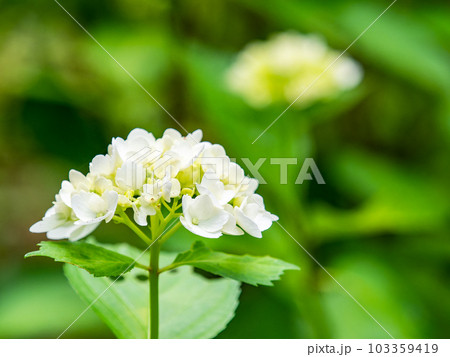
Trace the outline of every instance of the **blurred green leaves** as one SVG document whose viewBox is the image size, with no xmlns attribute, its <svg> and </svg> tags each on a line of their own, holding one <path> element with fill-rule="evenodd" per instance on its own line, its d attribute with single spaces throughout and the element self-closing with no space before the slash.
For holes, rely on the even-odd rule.
<svg viewBox="0 0 450 357">
<path fill-rule="evenodd" d="M 423 233 L 446 229 L 450 205 L 446 195 L 441 194 L 449 189 L 426 172 L 412 172 L 375 155 L 353 150 L 343 151 L 338 155 L 328 157 L 330 163 L 328 172 L 333 179 L 329 184 L 339 187 L 342 195 L 359 204 L 352 209 L 341 210 L 325 204 L 317 204 L 311 216 L 313 220 L 314 230 L 321 236 L 326 237 L 353 236 L 359 239 L 362 235 L 388 232 L 402 234 Z"/>
<path fill-rule="evenodd" d="M 0 337 L 5 338 L 57 338 L 85 308 L 85 304 L 80 299 L 67 282 L 67 280 L 63 275 L 60 266 L 54 271 L 42 268 L 29 270 L 22 277 L 16 278 L 13 282 L 4 287 L 0 293 Z M 65 333 L 64 338 L 106 338 L 114 336 L 96 315 L 93 311 L 88 311 Z"/>
</svg>

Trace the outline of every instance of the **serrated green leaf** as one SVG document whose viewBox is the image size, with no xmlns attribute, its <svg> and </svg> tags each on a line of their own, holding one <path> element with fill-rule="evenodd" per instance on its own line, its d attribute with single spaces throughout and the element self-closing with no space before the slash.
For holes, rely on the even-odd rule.
<svg viewBox="0 0 450 357">
<path fill-rule="evenodd" d="M 240 290 L 238 282 L 228 279 L 207 279 L 193 272 L 193 268 L 185 266 L 172 273 L 160 275 L 160 338 L 212 338 L 225 328 L 228 323 L 234 316 L 234 312 L 237 307 Z M 69 265 L 65 265 L 64 270 L 69 282 L 78 294 L 88 303 L 95 302 L 91 307 L 119 338 L 148 338 L 148 311 L 149 307 L 148 282 L 138 279 L 139 271 L 133 271 L 124 276 L 123 280 L 117 281 L 113 284 L 113 280 L 109 278 L 95 278 L 81 270 Z M 125 244 L 121 244 L 107 247 L 118 252 L 137 258 L 142 252 Z M 173 254 L 161 252 L 160 260 L 164 265 L 175 259 Z M 140 263 L 145 263 L 150 258 L 148 253 L 139 258 Z"/>
<path fill-rule="evenodd" d="M 233 279 L 257 286 L 258 284 L 271 286 L 273 280 L 278 280 L 285 270 L 298 270 L 298 266 L 268 256 L 262 257 L 256 257 L 248 255 L 241 256 L 223 253 L 214 251 L 208 248 L 201 242 L 195 242 L 190 250 L 179 254 L 170 266 L 170 269 L 185 265 L 190 265 L 214 274 Z"/>
<path fill-rule="evenodd" d="M 26 254 L 25 258 L 36 256 L 44 256 L 52 258 L 56 261 L 72 264 L 87 271 L 96 277 L 109 276 L 119 276 L 133 269 L 135 265 L 135 261 L 131 258 L 96 245 L 83 242 L 72 242 L 64 241 L 56 242 L 44 241 L 38 244 L 41 249 Z"/>
</svg>

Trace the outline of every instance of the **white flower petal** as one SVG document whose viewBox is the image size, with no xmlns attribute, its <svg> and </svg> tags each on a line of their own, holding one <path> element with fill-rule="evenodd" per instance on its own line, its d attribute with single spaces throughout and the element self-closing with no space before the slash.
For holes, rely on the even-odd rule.
<svg viewBox="0 0 450 357">
<path fill-rule="evenodd" d="M 139 163 L 131 161 L 127 161 L 118 169 L 116 175 L 115 180 L 117 185 L 121 188 L 125 190 L 136 190 L 141 189 L 146 179 L 146 169 Z"/>
<path fill-rule="evenodd" d="M 89 221 L 95 219 L 97 216 L 97 211 L 92 209 L 91 204 L 97 205 L 101 204 L 101 197 L 94 193 L 82 192 L 81 193 L 75 194 L 72 198 L 71 205 L 72 203 L 72 208 L 75 214 L 80 220 L 85 221 Z"/>
<path fill-rule="evenodd" d="M 96 155 L 90 164 L 89 166 L 91 174 L 98 175 L 109 176 L 113 174 L 114 172 L 115 167 L 114 162 L 111 156 L 109 155 Z"/>
<path fill-rule="evenodd" d="M 133 140 L 139 138 L 144 138 L 149 146 L 153 144 L 156 141 L 154 135 L 141 128 L 136 128 L 131 131 L 127 137 L 127 141 L 129 140 Z"/>
<path fill-rule="evenodd" d="M 65 223 L 52 230 L 48 232 L 47 233 L 47 237 L 50 239 L 58 240 L 59 239 L 64 239 L 69 238 L 71 233 L 75 230 L 77 229 L 77 227 L 74 223 L 74 221 L 66 221 Z"/>
<path fill-rule="evenodd" d="M 118 196 L 117 192 L 113 191 L 107 191 L 109 192 L 105 192 L 102 196 L 103 199 L 106 200 L 107 206 L 107 212 L 105 215 L 105 222 L 108 223 L 113 217 L 115 213 L 117 207 L 118 201 Z"/>
<path fill-rule="evenodd" d="M 272 216 L 269 212 L 266 211 L 257 215 L 253 220 L 257 225 L 260 230 L 262 231 L 266 230 L 271 227 L 273 221 Z"/>
<path fill-rule="evenodd" d="M 186 136 L 186 141 L 187 141 L 193 146 L 201 142 L 203 135 L 203 133 L 201 129 L 198 129 L 191 133 Z"/>
<path fill-rule="evenodd" d="M 192 224 L 185 219 L 183 216 L 179 218 L 184 227 L 193 233 L 199 236 L 201 236 L 207 238 L 218 238 L 223 234 L 220 232 L 208 232 L 203 230 L 197 226 Z"/>
<path fill-rule="evenodd" d="M 225 210 L 215 207 L 210 197 L 201 195 L 193 199 L 186 195 L 183 198 L 182 203 L 184 215 L 181 220 L 182 224 L 190 231 L 201 236 L 211 238 L 216 238 L 222 235 L 220 231 L 227 222 L 228 220 L 228 214 Z"/>
<path fill-rule="evenodd" d="M 210 218 L 214 209 L 215 208 L 211 199 L 210 196 L 206 195 L 201 195 L 194 198 L 190 206 L 190 214 L 191 214 L 193 218 L 195 218 L 199 220 L 208 219 Z"/>
<path fill-rule="evenodd" d="M 99 226 L 100 222 L 99 223 L 95 223 L 90 225 L 79 226 L 74 230 L 70 233 L 69 237 L 68 237 L 70 241 L 75 241 L 85 237 L 92 233 L 95 229 Z"/>
<path fill-rule="evenodd" d="M 235 207 L 235 214 L 236 220 L 240 227 L 249 234 L 257 238 L 262 238 L 262 234 L 256 223 L 252 220 L 246 216 L 240 207 Z"/>
<path fill-rule="evenodd" d="M 89 190 L 90 186 L 90 182 L 89 181 L 83 174 L 76 170 L 73 169 L 69 171 L 69 180 L 72 184 L 78 191 L 80 189 L 85 190 Z"/>
<path fill-rule="evenodd" d="M 198 226 L 200 228 L 204 230 L 209 232 L 220 231 L 228 221 L 229 217 L 228 213 L 223 210 L 222 210 L 215 208 L 210 218 L 203 220 L 199 221 Z"/>
<path fill-rule="evenodd" d="M 35 233 L 44 233 L 49 231 L 55 228 L 64 223 L 66 219 L 62 215 L 58 214 L 55 214 L 50 216 L 44 217 L 41 221 L 37 222 L 34 224 L 29 228 L 30 232 Z"/>
<path fill-rule="evenodd" d="M 229 204 L 228 206 L 230 207 L 231 211 L 230 213 L 227 209 L 228 217 L 228 219 L 225 225 L 223 226 L 222 231 L 223 233 L 231 235 L 243 235 L 244 233 L 236 224 L 236 218 L 234 217 L 233 210 Z"/>
<path fill-rule="evenodd" d="M 72 195 L 75 191 L 73 184 L 66 180 L 64 180 L 61 185 L 61 190 L 60 188 L 59 194 L 61 199 L 64 203 L 65 204 L 70 207 L 71 205 L 71 199 Z"/>
<path fill-rule="evenodd" d="M 133 204 L 134 219 L 137 224 L 141 226 L 147 226 L 148 224 L 147 217 L 156 214 L 156 208 L 149 204 L 142 204 L 142 203 L 138 206 L 137 204 Z"/>
<path fill-rule="evenodd" d="M 182 198 L 182 206 L 183 214 L 185 218 L 188 222 L 190 222 L 192 221 L 192 217 L 190 213 L 190 209 L 189 208 L 192 203 L 193 199 L 193 198 L 188 195 L 184 195 Z"/>
<path fill-rule="evenodd" d="M 82 192 L 73 196 L 72 201 L 73 210 L 75 214 L 80 220 L 75 223 L 77 225 L 87 225 L 97 223 L 103 220 L 109 222 L 114 215 L 118 200 L 118 194 L 114 191 L 107 191 L 101 196 L 94 193 L 90 193 Z"/>
</svg>

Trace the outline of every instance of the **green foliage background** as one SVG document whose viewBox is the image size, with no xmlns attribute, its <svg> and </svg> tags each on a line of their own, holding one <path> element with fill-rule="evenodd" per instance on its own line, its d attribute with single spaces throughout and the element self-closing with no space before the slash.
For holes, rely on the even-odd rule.
<svg viewBox="0 0 450 357">
<path fill-rule="evenodd" d="M 255 144 L 250 144 L 285 107 L 254 110 L 226 89 L 223 75 L 235 56 L 248 42 L 266 38 L 272 33 L 289 30 L 322 34 L 333 48 L 344 50 L 390 3 L 385 1 L 321 1 L 191 0 L 179 1 L 145 0 L 81 1 L 65 0 L 60 3 L 190 131 L 202 127 L 206 140 L 223 144 L 231 156 L 256 160 L 261 157 L 314 157 L 327 184 L 292 184 L 301 167 L 289 167 L 289 184 L 279 184 L 279 167 L 265 162 L 261 171 L 268 183 L 259 189 L 266 199 L 268 209 L 280 216 L 280 222 L 395 338 L 445 338 L 450 330 L 449 152 L 450 140 L 450 86 L 449 53 L 450 17 L 444 1 L 398 1 L 348 52 L 364 66 L 365 78 L 357 89 L 303 111 L 291 110 Z M 85 307 L 63 276 L 61 266 L 41 257 L 24 261 L 23 256 L 45 237 L 28 233 L 28 227 L 41 218 L 71 167 L 86 173 L 91 157 L 104 152 L 112 136 L 125 136 L 132 128 L 142 127 L 160 136 L 166 127 L 180 128 L 52 1 L 0 1 L 0 338 L 57 338 Z M 247 236 L 203 241 L 211 247 L 238 254 L 269 255 L 300 265 L 301 271 L 288 271 L 274 287 L 244 286 L 236 316 L 218 338 L 384 338 L 389 336 L 276 224 L 260 240 Z M 89 310 L 63 337 L 112 337 L 111 331 Z M 95 234 L 100 241 L 140 243 L 123 227 L 104 224 Z M 188 250 L 194 237 L 183 229 L 168 242 L 168 250 Z"/>
</svg>

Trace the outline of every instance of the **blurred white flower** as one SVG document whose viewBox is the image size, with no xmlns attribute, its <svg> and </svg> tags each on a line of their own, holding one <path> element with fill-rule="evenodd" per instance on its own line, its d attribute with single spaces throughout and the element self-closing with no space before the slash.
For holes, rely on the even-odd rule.
<svg viewBox="0 0 450 357">
<path fill-rule="evenodd" d="M 260 41 L 248 44 L 238 57 L 227 73 L 227 82 L 230 89 L 241 96 L 251 105 L 255 107 L 263 107 L 275 103 L 292 104 L 303 91 L 307 89 L 294 104 L 299 107 L 305 106 L 315 101 L 335 95 L 341 91 L 350 89 L 359 84 L 362 78 L 362 67 L 349 56 L 343 55 L 325 72 L 327 68 L 341 53 L 328 47 L 322 37 L 315 35 L 308 35 L 292 32 L 287 32 L 274 35 L 268 40 L 264 42 Z M 321 74 L 320 79 L 310 86 Z"/>
</svg>

